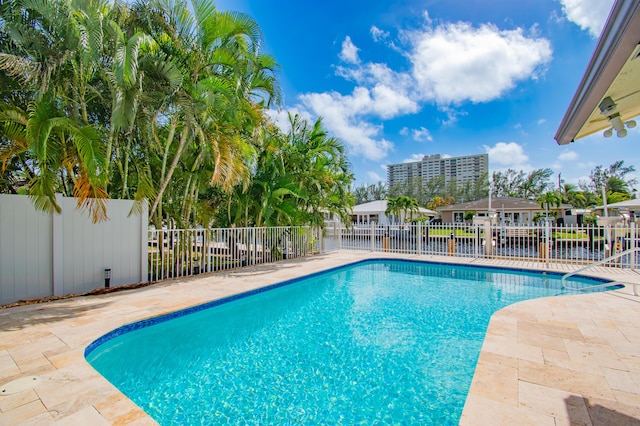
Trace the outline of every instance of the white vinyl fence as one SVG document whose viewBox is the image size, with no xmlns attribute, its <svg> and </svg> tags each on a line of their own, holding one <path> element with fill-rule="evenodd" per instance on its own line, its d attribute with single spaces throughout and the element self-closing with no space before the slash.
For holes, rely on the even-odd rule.
<svg viewBox="0 0 640 426">
<path fill-rule="evenodd" d="M 88 212 L 76 210 L 76 199 L 58 196 L 57 200 L 62 208 L 62 214 L 46 214 L 35 210 L 29 197 L 20 195 L 0 194 L 0 306 L 22 300 L 87 292 L 105 286 L 105 269 L 111 269 L 110 285 L 115 286 L 147 281 L 147 230 L 148 216 L 146 209 L 141 215 L 130 214 L 133 200 L 108 200 L 107 205 L 108 221 L 93 225 Z"/>
</svg>

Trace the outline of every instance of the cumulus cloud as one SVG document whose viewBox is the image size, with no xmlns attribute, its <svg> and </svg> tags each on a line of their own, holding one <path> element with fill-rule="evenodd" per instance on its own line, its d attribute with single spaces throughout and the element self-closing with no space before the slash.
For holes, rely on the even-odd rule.
<svg viewBox="0 0 640 426">
<path fill-rule="evenodd" d="M 424 127 L 420 127 L 420 129 L 413 129 L 412 132 L 412 136 L 415 141 L 421 142 L 425 142 L 427 141 L 432 142 L 433 138 L 429 130 Z"/>
<path fill-rule="evenodd" d="M 560 0 L 563 12 L 569 21 L 573 22 L 581 28 L 589 33 L 593 38 L 598 38 L 605 24 L 613 5 L 614 0 Z"/>
<path fill-rule="evenodd" d="M 445 113 L 448 118 L 441 120 L 442 126 L 449 126 L 454 124 L 458 121 L 459 117 L 462 117 L 468 115 L 468 113 L 464 111 L 460 111 L 446 106 L 439 106 L 439 110 Z"/>
<path fill-rule="evenodd" d="M 334 92 L 307 93 L 300 96 L 301 105 L 314 115 L 323 117 L 326 128 L 348 146 L 351 154 L 373 160 L 384 158 L 394 145 L 382 136 L 383 121 L 418 112 L 422 104 L 431 103 L 447 116 L 442 125 L 450 125 L 466 114 L 459 106 L 465 102 L 486 102 L 496 99 L 522 81 L 536 78 L 544 72 L 544 67 L 552 59 L 550 41 L 530 34 L 523 29 L 501 30 L 490 23 L 475 27 L 468 23 L 436 23 L 425 10 L 424 17 L 426 28 L 401 33 L 400 39 L 404 44 L 404 49 L 392 45 L 389 33 L 375 26 L 369 30 L 375 41 L 381 41 L 407 58 L 410 66 L 407 70 L 392 69 L 387 63 L 361 62 L 358 54 L 359 50 L 348 36 L 343 40 L 339 56 L 343 63 L 335 68 L 336 75 L 355 83 L 350 94 Z M 411 135 L 415 140 L 432 141 L 432 136 L 426 128 L 400 131 L 400 135 Z"/>
<path fill-rule="evenodd" d="M 539 125 L 544 125 L 542 124 L 546 123 L 546 119 L 545 118 L 541 118 L 539 119 L 538 119 L 536 123 Z"/>
<path fill-rule="evenodd" d="M 390 36 L 389 32 L 385 31 L 382 30 L 375 26 L 371 26 L 370 32 L 374 41 L 378 42 L 386 39 Z"/>
<path fill-rule="evenodd" d="M 491 24 L 485 24 L 475 28 L 468 23 L 460 22 L 444 24 L 409 34 L 414 49 L 409 55 L 413 65 L 412 74 L 424 99 L 434 99 L 438 104 L 455 104 L 463 101 L 486 102 L 497 98 L 510 89 L 519 81 L 536 77 L 552 57 L 552 49 L 549 41 L 543 38 L 528 38 L 521 28 L 513 30 L 501 30 Z"/>
<path fill-rule="evenodd" d="M 399 134 L 403 136 L 407 136 L 409 133 L 409 131 L 408 127 L 403 127 L 399 132 Z"/>
<path fill-rule="evenodd" d="M 370 98 L 368 91 L 364 90 L 355 90 L 353 95 L 345 96 L 335 92 L 327 93 L 314 93 L 302 95 L 300 98 L 304 105 L 316 114 L 323 117 L 323 123 L 335 136 L 345 142 L 349 148 L 351 154 L 361 156 L 373 160 L 379 160 L 385 157 L 388 151 L 393 149 L 393 144 L 380 136 L 382 126 L 370 123 L 357 116 L 354 111 L 368 111 Z"/>
<path fill-rule="evenodd" d="M 340 59 L 348 63 L 356 64 L 360 62 L 358 55 L 359 48 L 354 45 L 349 36 L 346 36 L 344 41 L 342 43 L 342 49 L 339 55 Z"/>
<path fill-rule="evenodd" d="M 574 161 L 578 159 L 579 157 L 578 153 L 574 151 L 570 150 L 566 150 L 558 156 L 558 160 L 561 161 Z"/>
<path fill-rule="evenodd" d="M 522 146 L 515 142 L 511 142 L 507 143 L 503 142 L 499 142 L 492 147 L 485 145 L 483 145 L 485 152 L 489 154 L 490 168 L 495 171 L 502 171 L 511 168 L 511 169 L 529 171 L 533 169 L 531 165 L 528 163 L 529 157 L 525 154 Z"/>
<path fill-rule="evenodd" d="M 403 160 L 402 162 L 404 163 L 413 162 L 417 162 L 422 161 L 422 160 L 425 155 L 426 154 L 419 153 L 418 154 L 414 154 L 410 157 Z"/>
<path fill-rule="evenodd" d="M 380 175 L 372 171 L 369 171 L 367 174 L 369 178 L 370 181 L 376 182 L 384 180 L 380 177 Z"/>
<path fill-rule="evenodd" d="M 295 107 L 290 108 L 278 110 L 273 109 L 269 109 L 265 110 L 266 115 L 270 118 L 273 123 L 281 130 L 286 133 L 291 129 L 289 118 L 289 113 L 293 116 L 298 115 L 302 118 L 311 123 L 314 121 L 310 113 L 304 109 L 302 109 Z"/>
</svg>

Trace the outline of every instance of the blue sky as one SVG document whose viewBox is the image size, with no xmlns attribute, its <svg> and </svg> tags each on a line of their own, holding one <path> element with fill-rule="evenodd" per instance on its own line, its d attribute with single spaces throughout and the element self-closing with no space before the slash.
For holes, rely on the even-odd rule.
<svg viewBox="0 0 640 426">
<path fill-rule="evenodd" d="M 357 185 L 386 180 L 386 165 L 420 158 L 428 153 L 454 156 L 489 153 L 491 172 L 509 168 L 526 171 L 550 167 L 567 182 L 578 183 L 597 165 L 607 166 L 618 160 L 640 168 L 640 125 L 623 139 L 593 135 L 566 146 L 558 146 L 553 137 L 585 70 L 614 0 L 341 0 L 308 1 L 280 0 L 218 0 L 218 9 L 239 11 L 251 15 L 263 29 L 266 52 L 274 55 L 281 67 L 278 75 L 284 97 L 282 111 L 272 111 L 273 119 L 282 124 L 288 110 L 312 119 L 323 117 L 324 126 L 347 146 Z"/>
</svg>

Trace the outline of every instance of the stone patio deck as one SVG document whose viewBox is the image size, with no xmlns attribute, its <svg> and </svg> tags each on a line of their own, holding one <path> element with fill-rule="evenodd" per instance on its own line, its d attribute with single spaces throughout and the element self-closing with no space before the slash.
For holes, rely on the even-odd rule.
<svg viewBox="0 0 640 426">
<path fill-rule="evenodd" d="M 502 309 L 492 317 L 461 420 L 464 425 L 640 425 L 640 299 L 628 288 L 610 292 L 529 300 Z M 208 301 L 367 258 L 389 257 L 518 267 L 516 262 L 505 263 L 457 258 L 340 251 L 318 256 L 157 284 L 149 287 L 97 296 L 82 297 L 0 310 L 0 391 L 0 424 L 129 425 L 156 424 L 151 418 L 88 365 L 83 356 L 85 347 L 98 337 L 119 326 Z M 602 269 L 596 273 L 607 278 L 629 281 L 635 277 Z"/>
</svg>

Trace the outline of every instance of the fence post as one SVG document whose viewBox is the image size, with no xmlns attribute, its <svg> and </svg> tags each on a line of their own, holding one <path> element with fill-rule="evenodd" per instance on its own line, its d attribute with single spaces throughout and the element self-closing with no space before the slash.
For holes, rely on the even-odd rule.
<svg viewBox="0 0 640 426">
<path fill-rule="evenodd" d="M 424 223 L 422 222 L 418 222 L 413 225 L 413 226 L 418 228 L 415 230 L 416 240 L 416 248 L 417 254 L 422 255 L 422 249 L 423 231 Z"/>
<path fill-rule="evenodd" d="M 486 220 L 484 223 L 485 245 L 485 249 L 484 254 L 485 254 L 485 258 L 489 257 L 489 258 L 493 256 L 493 231 L 492 227 L 491 220 Z"/>
<path fill-rule="evenodd" d="M 338 250 L 342 250 L 342 228 L 341 224 L 339 227 L 336 223 L 335 231 L 334 235 L 336 235 L 338 246 Z"/>
<path fill-rule="evenodd" d="M 479 256 L 479 251 L 480 231 L 480 226 L 477 222 L 474 226 L 475 228 L 475 233 L 474 252 L 474 257 L 476 260 Z"/>
<path fill-rule="evenodd" d="M 371 232 L 371 251 L 374 252 L 375 252 L 375 223 L 371 222 L 370 226 Z"/>
<path fill-rule="evenodd" d="M 630 230 L 630 237 L 629 239 L 630 247 L 627 248 L 635 249 L 637 246 L 636 235 L 635 222 L 631 216 L 631 220 L 629 223 L 630 227 L 629 232 Z M 631 253 L 631 269 L 636 269 L 637 265 L 637 253 L 634 249 Z"/>
<path fill-rule="evenodd" d="M 549 261 L 551 245 L 551 221 L 547 220 L 545 220 L 545 262 L 546 260 L 545 267 L 548 268 L 549 266 Z"/>
<path fill-rule="evenodd" d="M 451 232 L 449 238 L 447 242 L 447 252 L 449 256 L 455 256 L 456 246 L 455 228 L 454 227 L 454 232 Z"/>
</svg>

